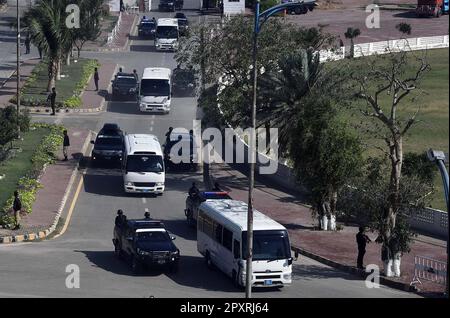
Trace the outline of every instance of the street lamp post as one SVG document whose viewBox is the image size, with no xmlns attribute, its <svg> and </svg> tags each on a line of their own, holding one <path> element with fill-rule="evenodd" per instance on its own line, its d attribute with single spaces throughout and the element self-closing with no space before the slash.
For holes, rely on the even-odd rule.
<svg viewBox="0 0 450 318">
<path fill-rule="evenodd" d="M 448 158 L 443 151 L 437 151 L 430 148 L 427 153 L 428 158 L 431 162 L 435 162 L 438 167 L 442 177 L 444 188 L 444 195 L 446 200 L 447 210 L 447 224 L 449 232 L 448 231 L 447 246 L 447 271 L 446 288 L 446 292 L 448 296 L 449 291 L 448 287 L 450 275 L 449 274 L 449 266 L 450 262 L 449 255 L 450 250 L 449 245 L 450 231 L 449 208 L 449 176 L 445 166 L 445 162 L 448 162 Z"/>
<path fill-rule="evenodd" d="M 249 181 L 248 204 L 247 231 L 246 279 L 246 298 L 251 298 L 252 276 L 253 242 L 253 194 L 255 174 L 256 158 L 256 114 L 257 92 L 257 42 L 260 29 L 263 23 L 271 16 L 287 9 L 292 9 L 299 7 L 313 9 L 315 5 L 315 0 L 305 0 L 283 3 L 272 7 L 260 13 L 260 0 L 256 0 L 255 6 L 252 59 L 253 73 L 253 99 L 251 113 L 251 123 L 253 130 L 250 139 L 250 162 Z M 302 10 L 303 13 L 307 13 L 307 10 Z"/>
<path fill-rule="evenodd" d="M 17 52 L 16 79 L 17 77 L 16 85 L 17 93 L 16 91 L 16 96 L 17 118 L 17 138 L 20 138 L 20 17 L 19 4 L 19 0 L 17 0 L 16 5 L 17 3 L 17 12 L 16 10 L 17 16 Z"/>
</svg>

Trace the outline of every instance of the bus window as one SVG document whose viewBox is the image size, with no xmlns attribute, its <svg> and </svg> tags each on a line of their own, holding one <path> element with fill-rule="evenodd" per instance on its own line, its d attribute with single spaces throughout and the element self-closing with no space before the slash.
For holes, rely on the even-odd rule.
<svg viewBox="0 0 450 318">
<path fill-rule="evenodd" d="M 221 244 L 222 244 L 222 232 L 223 226 L 220 224 L 215 224 L 215 240 Z"/>
<path fill-rule="evenodd" d="M 240 257 L 240 242 L 236 240 L 234 240 L 234 248 L 233 246 L 234 253 L 234 257 L 235 259 L 239 259 Z"/>
<path fill-rule="evenodd" d="M 223 246 L 230 251 L 232 250 L 232 240 L 233 234 L 231 231 L 224 227 L 223 230 Z"/>
</svg>

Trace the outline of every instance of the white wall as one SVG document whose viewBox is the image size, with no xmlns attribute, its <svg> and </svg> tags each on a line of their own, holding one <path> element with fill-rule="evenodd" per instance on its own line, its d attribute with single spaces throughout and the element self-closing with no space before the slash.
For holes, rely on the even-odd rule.
<svg viewBox="0 0 450 318">
<path fill-rule="evenodd" d="M 224 0 L 224 15 L 237 14 L 241 14 L 245 13 L 245 0 L 232 1 L 228 0 Z"/>
</svg>

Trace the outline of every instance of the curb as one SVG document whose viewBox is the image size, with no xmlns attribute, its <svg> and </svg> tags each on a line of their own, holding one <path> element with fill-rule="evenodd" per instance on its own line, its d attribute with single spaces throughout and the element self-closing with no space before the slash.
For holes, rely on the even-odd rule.
<svg viewBox="0 0 450 318">
<path fill-rule="evenodd" d="M 307 251 L 301 248 L 292 245 L 291 249 L 295 252 L 302 255 L 339 270 L 365 279 L 369 274 L 364 271 L 352 266 L 347 265 L 339 263 L 318 255 Z M 380 285 L 383 285 L 395 289 L 408 292 L 414 292 L 417 290 L 413 287 L 406 283 L 401 282 L 392 280 L 380 275 L 379 280 Z"/>
<path fill-rule="evenodd" d="M 0 237 L 0 244 L 16 243 L 23 242 L 29 242 L 48 237 L 50 234 L 54 232 L 60 219 L 62 213 L 76 178 L 79 167 L 81 160 L 81 158 L 77 163 L 72 172 L 69 182 L 67 186 L 59 208 L 57 213 L 51 226 L 47 229 L 43 231 L 29 233 L 20 235 Z M 89 131 L 89 133 L 85 140 L 85 141 L 81 150 L 82 153 L 85 154 L 89 145 L 93 131 Z"/>
</svg>

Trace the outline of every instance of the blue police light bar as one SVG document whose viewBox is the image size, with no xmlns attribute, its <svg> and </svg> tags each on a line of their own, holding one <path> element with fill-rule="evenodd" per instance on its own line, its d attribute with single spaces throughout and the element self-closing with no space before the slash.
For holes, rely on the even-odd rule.
<svg viewBox="0 0 450 318">
<path fill-rule="evenodd" d="M 216 195 L 228 195 L 228 192 L 221 191 L 219 192 L 214 192 L 211 191 L 207 192 L 202 192 L 202 194 L 206 196 L 211 195 L 211 196 Z"/>
</svg>

